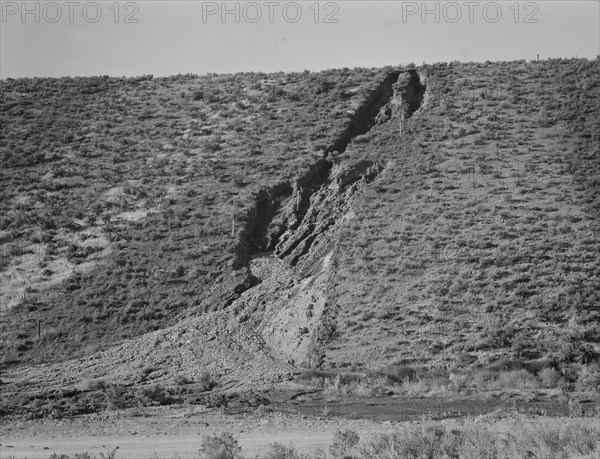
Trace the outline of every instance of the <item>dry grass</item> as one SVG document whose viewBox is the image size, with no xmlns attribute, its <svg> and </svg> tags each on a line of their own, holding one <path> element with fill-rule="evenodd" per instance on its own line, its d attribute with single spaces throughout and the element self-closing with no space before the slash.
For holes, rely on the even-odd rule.
<svg viewBox="0 0 600 459">
<path fill-rule="evenodd" d="M 600 272 L 600 261 L 596 255 L 600 250 L 598 173 L 600 149 L 597 138 L 600 59 L 547 61 L 543 63 L 512 62 L 477 64 L 441 64 L 423 67 L 428 86 L 424 108 L 410 119 L 410 133 L 399 134 L 399 126 L 390 123 L 372 129 L 369 144 L 352 144 L 345 154 L 351 158 L 376 157 L 390 166 L 353 205 L 354 217 L 345 227 L 332 262 L 338 267 L 331 292 L 335 312 L 331 315 L 337 331 L 328 344 L 326 363 L 334 367 L 348 362 L 354 365 L 367 362 L 372 367 L 395 363 L 447 367 L 459 363 L 459 356 L 464 355 L 463 364 L 486 364 L 506 358 L 538 359 L 565 356 L 585 361 L 584 353 L 600 354 L 597 342 L 600 294 L 595 273 Z M 585 349 L 570 350 L 571 344 Z"/>
<path fill-rule="evenodd" d="M 384 435 L 364 441 L 355 448 L 356 453 L 350 457 L 365 459 L 413 459 L 422 458 L 437 459 L 460 458 L 471 459 L 494 458 L 498 459 L 537 458 L 541 459 L 576 458 L 593 458 L 600 454 L 600 427 L 592 422 L 574 421 L 567 421 L 555 419 L 545 419 L 525 422 L 517 420 L 502 421 L 490 424 L 472 421 L 466 422 L 459 425 L 447 425 L 439 423 L 426 423 L 407 427 L 392 435 Z"/>
<path fill-rule="evenodd" d="M 394 394 L 409 397 L 440 397 L 456 395 L 470 395 L 475 394 L 493 396 L 508 394 L 544 393 L 557 395 L 563 392 L 580 392 L 596 398 L 600 393 L 600 366 L 596 364 L 584 365 L 573 364 L 564 366 L 558 370 L 549 366 L 550 362 L 538 364 L 538 368 L 518 361 L 489 367 L 447 371 L 407 367 L 392 367 L 374 372 L 362 372 L 308 371 L 298 377 L 298 380 L 310 386 L 322 389 L 324 395 L 333 396 L 355 395 L 365 397 L 376 397 Z M 522 364 L 530 368 L 511 369 Z"/>
<path fill-rule="evenodd" d="M 345 203 L 350 210 L 336 227 L 326 308 L 315 350 L 323 367 L 369 369 L 395 364 L 458 369 L 453 373 L 392 380 L 384 375 L 333 379 L 322 384 L 330 393 L 375 395 L 388 390 L 413 396 L 475 391 L 516 391 L 559 388 L 587 390 L 598 386 L 599 325 L 597 274 L 600 270 L 598 148 L 597 139 L 600 60 L 573 59 L 526 63 L 438 64 L 420 67 L 428 87 L 423 108 L 401 130 L 397 118 L 377 126 L 347 149 L 340 159 L 345 164 L 367 158 L 385 165 L 381 173 Z M 313 74 L 252 74 L 200 77 L 185 75 L 162 79 L 26 79 L 3 82 L 0 116 L 6 135 L 2 150 L 1 242 L 7 247 L 0 281 L 14 291 L 8 300 L 19 302 L 2 320 L 2 354 L 9 363 L 51 360 L 93 351 L 232 303 L 237 286 L 227 280 L 243 225 L 232 227 L 232 221 L 255 207 L 257 189 L 284 180 L 294 181 L 348 125 L 346 111 L 357 107 L 385 70 L 344 69 Z M 513 367 L 500 372 L 464 371 L 477 365 L 484 368 L 501 359 L 553 360 L 555 373 Z M 61 283 L 31 287 L 41 268 L 67 276 Z M 107 247 L 93 246 L 83 236 L 85 227 L 96 227 Z M 34 244 L 45 247 L 34 264 L 23 251 Z M 27 262 L 21 278 L 8 270 L 18 268 L 22 254 Z M 67 260 L 70 264 L 54 270 L 56 260 Z M 332 217 L 326 208 L 318 223 Z"/>
<path fill-rule="evenodd" d="M 584 420 L 545 418 L 521 418 L 517 415 L 502 416 L 498 418 L 493 414 L 485 418 L 481 418 L 465 421 L 412 423 L 402 426 L 393 434 L 374 435 L 364 438 L 350 430 L 341 430 L 336 432 L 329 447 L 314 454 L 297 452 L 293 445 L 272 444 L 269 450 L 256 457 L 267 459 L 596 459 L 600 453 L 600 426 L 597 418 Z M 219 435 L 204 437 L 197 457 L 201 459 L 241 459 L 246 457 L 233 434 L 223 432 Z M 73 459 L 92 459 L 90 453 L 79 453 Z M 53 454 L 49 459 L 71 459 L 69 456 Z M 112 458 L 119 457 L 116 449 L 110 453 Z"/>
<path fill-rule="evenodd" d="M 200 299 L 235 255 L 237 236 L 231 237 L 232 216 L 241 216 L 252 206 L 258 189 L 303 173 L 347 124 L 343 112 L 358 107 L 380 70 L 354 70 L 291 74 L 260 74 L 209 76 L 181 75 L 165 78 L 40 78 L 3 81 L 0 100 L 3 143 L 0 147 L 1 175 L 0 273 L 1 309 L 11 309 L 2 319 L 2 353 L 6 361 L 52 360 L 80 354 L 89 346 L 108 347 L 124 339 L 173 324 L 181 313 L 200 307 Z M 38 321 L 42 321 L 41 336 L 37 333 Z M 244 229 L 238 220 L 237 233 Z"/>
<path fill-rule="evenodd" d="M 281 449 L 274 448 L 267 457 L 271 459 L 301 458 L 338 459 L 523 459 L 594 459 L 600 454 L 600 427 L 596 419 L 581 420 L 546 418 L 530 419 L 511 416 L 507 419 L 494 420 L 491 414 L 489 420 L 480 419 L 457 422 L 424 422 L 403 426 L 395 434 L 376 435 L 369 438 L 360 439 L 356 433 L 351 431 L 339 431 L 335 434 L 332 445 L 328 449 L 313 456 L 296 453 L 292 447 Z"/>
</svg>

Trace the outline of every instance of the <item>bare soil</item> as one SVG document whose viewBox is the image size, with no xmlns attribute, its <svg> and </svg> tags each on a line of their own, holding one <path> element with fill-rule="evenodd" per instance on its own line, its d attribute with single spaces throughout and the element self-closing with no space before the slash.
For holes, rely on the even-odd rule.
<svg viewBox="0 0 600 459">
<path fill-rule="evenodd" d="M 118 447 L 117 458 L 179 457 L 184 458 L 197 457 L 204 436 L 226 431 L 232 433 L 238 440 L 245 457 L 253 457 L 266 451 L 271 443 L 293 444 L 297 450 L 309 453 L 330 445 L 337 429 L 352 429 L 362 436 L 393 431 L 395 423 L 364 420 L 349 420 L 279 413 L 255 414 L 237 416 L 217 413 L 212 414 L 197 412 L 187 408 L 168 409 L 164 408 L 145 409 L 144 416 L 133 417 L 131 412 L 84 416 L 66 420 L 23 421 L 8 425 L 3 423 L 1 428 L 2 444 L 0 451 L 1 457 L 12 456 L 19 458 L 47 458 L 52 452 L 70 454 L 87 451 L 96 456 Z"/>
</svg>

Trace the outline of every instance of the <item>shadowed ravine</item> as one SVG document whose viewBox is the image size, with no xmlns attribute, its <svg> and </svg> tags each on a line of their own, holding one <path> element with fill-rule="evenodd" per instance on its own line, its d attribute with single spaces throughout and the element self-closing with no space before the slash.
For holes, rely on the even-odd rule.
<svg viewBox="0 0 600 459">
<path fill-rule="evenodd" d="M 276 257 L 289 267 L 297 271 L 302 280 L 314 272 L 335 245 L 344 217 L 351 209 L 351 201 L 362 188 L 377 178 L 384 166 L 376 157 L 352 162 L 346 160 L 344 153 L 354 138 L 366 134 L 376 126 L 411 117 L 421 106 L 426 88 L 416 70 L 389 72 L 374 89 L 370 90 L 364 101 L 341 134 L 324 150 L 323 157 L 311 165 L 306 172 L 292 181 L 287 180 L 257 191 L 254 205 L 235 221 L 239 222 L 237 242 L 234 247 L 234 258 L 229 271 L 224 267 L 194 314 L 226 309 L 250 289 L 258 287 L 264 279 L 252 272 L 251 260 L 258 256 L 265 258 Z"/>
<path fill-rule="evenodd" d="M 425 91 L 416 72 L 393 72 L 388 74 L 376 88 L 370 92 L 365 101 L 339 137 L 324 152 L 324 157 L 312 165 L 307 172 L 291 183 L 281 183 L 270 189 L 261 191 L 255 205 L 247 217 L 248 224 L 239 241 L 237 261 L 247 270 L 248 287 L 230 304 L 233 314 L 239 316 L 261 334 L 273 356 L 300 366 L 317 367 L 322 364 L 324 347 L 331 334 L 331 312 L 328 292 L 334 268 L 336 248 L 346 217 L 352 213 L 353 202 L 377 177 L 385 165 L 377 158 L 347 160 L 344 154 L 355 137 L 366 134 L 376 126 L 389 122 L 395 122 L 412 115 L 420 106 Z M 390 111 L 391 115 L 382 120 L 379 114 Z"/>
<path fill-rule="evenodd" d="M 259 190 L 255 205 L 244 218 L 247 223 L 240 236 L 237 248 L 237 257 L 234 266 L 237 269 L 247 265 L 250 257 L 259 253 L 266 255 L 273 253 L 285 261 L 304 240 L 292 233 L 301 227 L 311 207 L 311 198 L 324 186 L 331 182 L 332 161 L 328 158 L 330 153 L 336 152 L 336 159 L 343 161 L 345 150 L 355 137 L 368 133 L 378 122 L 377 117 L 381 110 L 395 98 L 400 100 L 405 112 L 402 116 L 408 118 L 421 106 L 425 90 L 416 70 L 405 72 L 393 71 L 386 76 L 376 89 L 372 90 L 364 104 L 356 112 L 344 131 L 324 152 L 324 158 L 314 163 L 306 173 L 296 179 L 295 183 L 283 182 L 270 188 Z M 369 175 L 369 181 L 374 178 L 373 173 L 364 168 L 364 164 L 360 164 L 357 171 L 360 176 Z M 288 262 L 294 266 L 297 262 L 297 257 L 293 257 Z M 307 253 L 310 247 L 310 242 L 303 250 L 303 254 Z M 346 171 L 346 175 L 352 175 L 354 171 Z M 287 242 L 281 243 L 284 235 Z M 320 215 L 324 220 L 327 215 Z"/>
</svg>

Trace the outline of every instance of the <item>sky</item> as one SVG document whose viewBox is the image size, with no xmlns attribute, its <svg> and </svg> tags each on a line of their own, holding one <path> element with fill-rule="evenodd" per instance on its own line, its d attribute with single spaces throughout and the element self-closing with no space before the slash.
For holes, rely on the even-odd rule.
<svg viewBox="0 0 600 459">
<path fill-rule="evenodd" d="M 440 1 L 436 2 L 359 0 L 331 1 L 262 1 L 248 2 L 139 0 L 135 1 L 95 1 L 76 0 L 26 2 L 1 0 L 2 14 L 0 26 L 0 78 L 105 75 L 118 76 L 226 73 L 253 71 L 269 72 L 315 70 L 346 67 L 375 67 L 412 63 L 416 64 L 458 60 L 463 62 L 525 59 L 571 57 L 594 58 L 600 54 L 600 4 L 597 0 L 485 1 Z"/>
</svg>

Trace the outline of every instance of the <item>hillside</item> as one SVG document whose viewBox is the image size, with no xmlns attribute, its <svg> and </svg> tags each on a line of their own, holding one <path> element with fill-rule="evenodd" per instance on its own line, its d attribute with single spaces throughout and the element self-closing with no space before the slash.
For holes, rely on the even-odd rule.
<svg viewBox="0 0 600 459">
<path fill-rule="evenodd" d="M 409 131 L 400 137 L 395 123 L 384 124 L 347 152 L 348 160 L 374 156 L 389 167 L 353 205 L 353 220 L 343 228 L 335 262 L 336 274 L 332 282 L 332 318 L 338 332 L 325 348 L 328 358 L 335 363 L 416 362 L 432 366 L 492 362 L 502 358 L 569 358 L 584 360 L 599 355 L 600 244 L 599 210 L 600 157 L 598 133 L 599 119 L 599 60 L 592 62 L 571 61 L 437 66 L 426 70 L 428 90 L 423 108 L 407 123 Z"/>
<path fill-rule="evenodd" d="M 197 77 L 191 75 L 153 80 L 150 76 L 133 79 L 98 78 L 28 79 L 3 82 L 2 97 L 2 216 L 3 267 L 2 272 L 2 310 L 11 309 L 4 325 L 4 354 L 7 359 L 45 361 L 83 353 L 177 322 L 177 313 L 198 306 L 216 278 L 225 274 L 236 256 L 235 247 L 243 222 L 233 228 L 232 220 L 242 218 L 264 184 L 281 182 L 304 172 L 338 130 L 343 130 L 349 115 L 377 78 L 377 71 L 350 70 L 307 74 L 258 74 Z"/>
<path fill-rule="evenodd" d="M 600 61 L 576 59 L 534 62 L 454 63 L 402 68 L 335 70 L 317 73 L 118 78 L 32 79 L 2 81 L 2 316 L 3 379 L 13 393 L 73 386 L 95 377 L 130 386 L 182 377 L 197 382 L 207 370 L 222 387 L 243 387 L 285 380 L 302 369 L 378 370 L 408 365 L 444 370 L 484 367 L 506 361 L 535 362 L 541 367 L 573 365 L 576 370 L 600 375 L 600 156 L 599 145 Z"/>
</svg>

